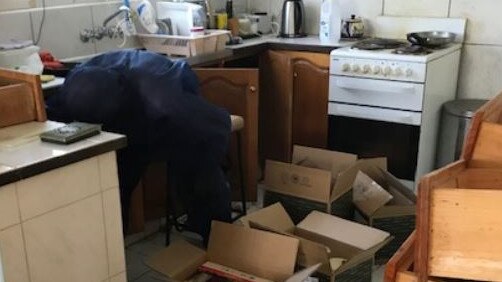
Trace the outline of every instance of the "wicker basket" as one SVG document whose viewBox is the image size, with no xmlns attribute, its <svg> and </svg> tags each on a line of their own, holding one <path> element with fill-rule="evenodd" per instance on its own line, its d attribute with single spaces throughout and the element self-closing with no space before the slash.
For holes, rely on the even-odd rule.
<svg viewBox="0 0 502 282">
<path fill-rule="evenodd" d="M 155 52 L 165 54 L 172 56 L 177 56 L 190 57 L 220 51 L 224 49 L 229 37 L 230 32 L 225 30 L 207 30 L 205 35 L 183 36 L 164 35 L 152 34 L 136 34 L 137 38 L 146 49 Z"/>
</svg>

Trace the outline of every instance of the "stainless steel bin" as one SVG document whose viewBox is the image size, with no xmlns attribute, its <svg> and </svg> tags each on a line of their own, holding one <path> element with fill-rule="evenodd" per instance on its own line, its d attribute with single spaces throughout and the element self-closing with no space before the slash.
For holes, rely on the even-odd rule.
<svg viewBox="0 0 502 282">
<path fill-rule="evenodd" d="M 442 167 L 460 158 L 464 142 L 465 137 L 469 129 L 471 119 L 474 114 L 488 100 L 470 99 L 463 100 L 454 100 L 445 103 L 442 108 L 441 121 L 438 134 L 438 139 L 436 155 L 436 168 Z"/>
</svg>

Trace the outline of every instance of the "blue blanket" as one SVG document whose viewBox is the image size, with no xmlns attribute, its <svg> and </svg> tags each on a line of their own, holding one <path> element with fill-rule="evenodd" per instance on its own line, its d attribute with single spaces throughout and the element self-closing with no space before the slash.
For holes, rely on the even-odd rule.
<svg viewBox="0 0 502 282">
<path fill-rule="evenodd" d="M 227 152 L 230 133 L 230 117 L 227 111 L 212 104 L 201 97 L 196 75 L 184 61 L 172 61 L 163 56 L 146 51 L 134 50 L 125 50 L 102 54 L 75 68 L 70 72 L 60 92 L 47 100 L 47 111 L 50 119 L 67 122 L 75 120 L 103 124 L 103 130 L 124 134 L 128 137 L 128 147 L 118 152 L 117 156 L 124 217 L 126 226 L 130 196 L 148 163 L 153 160 L 167 161 L 170 182 L 174 183 L 194 222 L 195 231 L 207 236 L 211 219 L 230 220 L 230 196 L 226 182 L 220 166 Z"/>
</svg>

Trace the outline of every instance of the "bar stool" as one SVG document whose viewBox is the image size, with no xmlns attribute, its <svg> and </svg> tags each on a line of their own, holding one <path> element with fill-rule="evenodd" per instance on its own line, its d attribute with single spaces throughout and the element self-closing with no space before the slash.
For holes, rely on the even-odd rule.
<svg viewBox="0 0 502 282">
<path fill-rule="evenodd" d="M 237 215 L 232 217 L 232 222 L 247 214 L 246 199 L 246 191 L 244 183 L 244 172 L 242 162 L 242 154 L 241 150 L 242 148 L 241 144 L 242 134 L 245 124 L 243 116 L 231 115 L 231 134 L 236 134 L 237 156 L 239 174 L 239 178 L 241 202 L 241 209 L 232 209 L 233 213 L 237 213 Z M 166 247 L 170 242 L 170 233 L 173 226 L 178 232 L 182 232 L 188 227 L 178 220 L 183 217 L 176 215 L 175 199 L 173 191 L 176 189 L 168 187 L 166 205 Z"/>
<path fill-rule="evenodd" d="M 237 146 L 237 158 L 239 174 L 241 201 L 242 206 L 240 211 L 238 210 L 232 210 L 235 212 L 239 212 L 237 216 L 232 218 L 233 222 L 234 221 L 243 216 L 246 215 L 247 210 L 246 205 L 246 192 L 244 182 L 244 172 L 242 163 L 241 140 L 242 131 L 244 128 L 244 120 L 242 116 L 231 115 L 231 132 L 236 134 Z"/>
</svg>

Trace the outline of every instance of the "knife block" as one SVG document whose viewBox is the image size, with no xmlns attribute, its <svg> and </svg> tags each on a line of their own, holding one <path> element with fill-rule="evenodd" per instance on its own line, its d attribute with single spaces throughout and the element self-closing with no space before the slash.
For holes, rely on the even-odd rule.
<svg viewBox="0 0 502 282">
<path fill-rule="evenodd" d="M 46 115 L 40 79 L 39 75 L 33 75 L 5 69 L 0 69 L 0 128 L 32 121 L 38 121 L 42 122 L 47 120 Z"/>
</svg>

